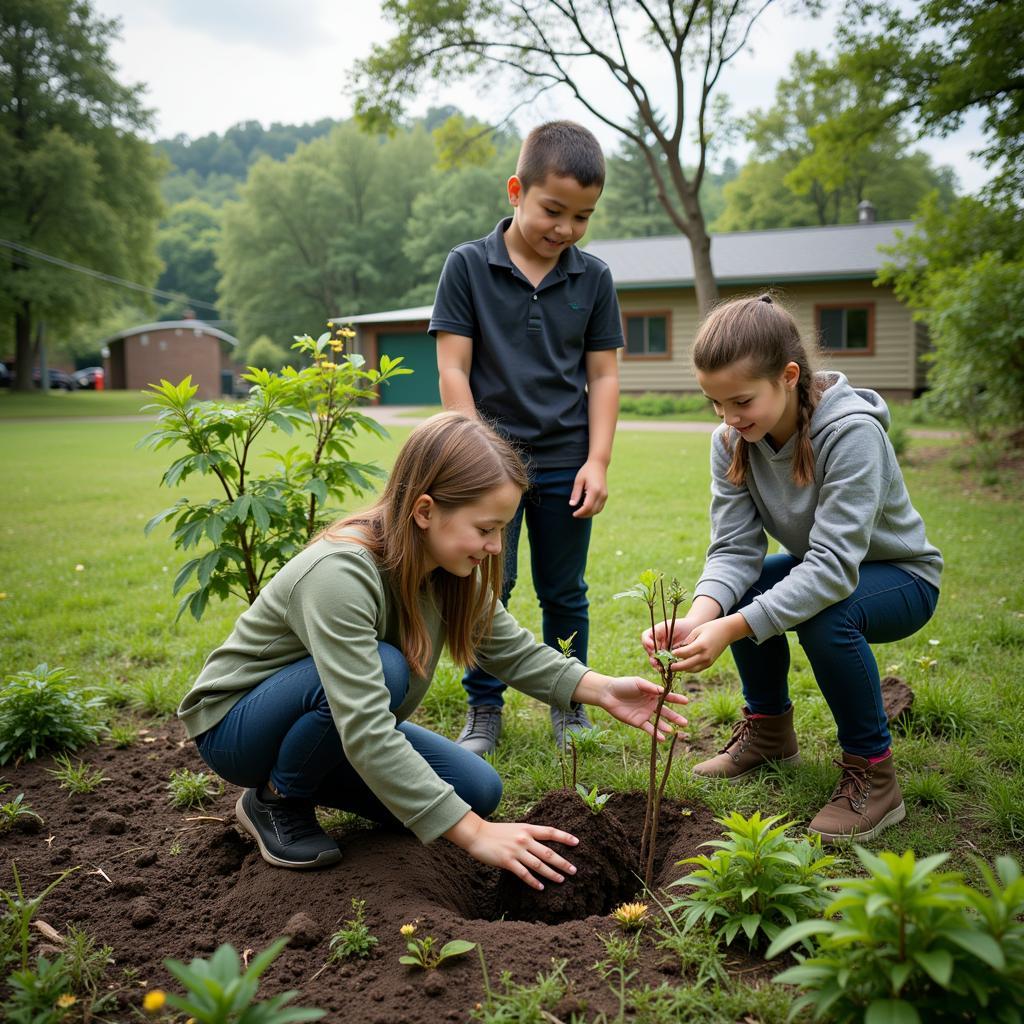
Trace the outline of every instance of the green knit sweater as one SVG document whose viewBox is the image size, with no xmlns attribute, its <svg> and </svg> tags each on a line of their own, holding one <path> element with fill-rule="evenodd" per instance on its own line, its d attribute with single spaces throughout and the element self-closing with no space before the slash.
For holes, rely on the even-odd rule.
<svg viewBox="0 0 1024 1024">
<path fill-rule="evenodd" d="M 454 826 L 471 808 L 440 778 L 395 726 L 413 713 L 429 687 L 444 641 L 440 612 L 425 592 L 420 603 L 434 652 L 423 676 L 412 674 L 406 698 L 393 714 L 376 644 L 382 641 L 401 649 L 397 598 L 369 551 L 355 542 L 319 540 L 287 563 L 239 618 L 230 636 L 208 659 L 200 675 L 177 709 L 190 738 L 195 738 L 218 723 L 240 698 L 280 669 L 312 654 L 348 760 L 383 804 L 426 844 Z M 566 708 L 587 667 L 538 642 L 499 603 L 490 635 L 477 647 L 479 666 L 512 686 L 551 705 Z"/>
</svg>

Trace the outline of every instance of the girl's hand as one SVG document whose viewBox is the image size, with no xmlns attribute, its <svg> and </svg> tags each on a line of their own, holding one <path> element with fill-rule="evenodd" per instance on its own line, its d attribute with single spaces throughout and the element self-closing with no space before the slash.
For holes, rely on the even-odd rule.
<svg viewBox="0 0 1024 1024">
<path fill-rule="evenodd" d="M 657 667 L 658 661 L 654 656 L 655 652 L 661 650 L 672 650 L 675 654 L 675 648 L 681 646 L 683 642 L 702 621 L 689 616 L 677 620 L 671 637 L 667 636 L 671 622 L 664 621 L 656 625 L 653 630 L 649 628 L 642 633 L 642 644 L 649 657 L 652 667 Z"/>
<path fill-rule="evenodd" d="M 723 618 L 714 620 L 697 626 L 685 638 L 681 645 L 673 648 L 673 653 L 679 656 L 679 661 L 672 663 L 673 671 L 700 672 L 710 667 L 730 644 L 750 634 L 749 627 L 741 614 L 733 614 Z"/>
<path fill-rule="evenodd" d="M 602 511 L 606 503 L 608 494 L 607 479 L 607 467 L 598 460 L 588 459 L 577 473 L 569 501 L 570 506 L 580 505 L 572 513 L 572 517 L 580 519 L 594 517 Z"/>
<path fill-rule="evenodd" d="M 575 874 L 577 868 L 543 842 L 556 842 L 570 846 L 576 846 L 579 840 L 571 834 L 552 827 L 520 823 L 496 823 L 488 821 L 469 811 L 445 836 L 480 862 L 510 871 L 533 889 L 542 890 L 544 885 L 535 875 L 560 883 L 566 874 Z"/>
<path fill-rule="evenodd" d="M 605 677 L 606 684 L 601 695 L 596 703 L 614 717 L 651 735 L 655 735 L 655 724 L 651 720 L 663 691 L 661 686 L 640 677 Z M 662 741 L 671 733 L 673 725 L 685 726 L 688 720 L 667 705 L 688 703 L 688 697 L 679 693 L 669 693 L 657 723 L 657 738 Z"/>
</svg>

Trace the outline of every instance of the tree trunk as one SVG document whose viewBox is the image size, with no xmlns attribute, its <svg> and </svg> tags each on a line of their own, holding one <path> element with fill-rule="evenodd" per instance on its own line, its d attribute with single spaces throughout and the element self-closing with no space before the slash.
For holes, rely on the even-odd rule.
<svg viewBox="0 0 1024 1024">
<path fill-rule="evenodd" d="M 45 323 L 41 320 L 37 326 L 35 350 L 40 372 L 40 385 L 41 393 L 46 394 L 50 389 L 50 379 L 45 334 Z"/>
<path fill-rule="evenodd" d="M 33 366 L 33 350 L 31 326 L 31 307 L 27 301 L 23 301 L 18 306 L 15 313 L 16 363 L 15 379 L 13 383 L 13 390 L 28 392 L 33 390 L 32 372 Z"/>
<path fill-rule="evenodd" d="M 695 233 L 690 239 L 694 271 L 694 283 L 698 308 L 703 319 L 719 301 L 719 292 L 711 261 L 711 240 L 702 223 L 699 235 Z"/>
</svg>

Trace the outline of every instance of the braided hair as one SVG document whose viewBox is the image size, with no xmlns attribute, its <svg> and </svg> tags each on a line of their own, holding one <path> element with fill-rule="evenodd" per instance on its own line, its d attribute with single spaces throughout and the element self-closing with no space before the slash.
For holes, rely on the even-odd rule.
<svg viewBox="0 0 1024 1024">
<path fill-rule="evenodd" d="M 814 481 L 814 454 L 810 438 L 810 421 L 820 393 L 814 382 L 809 355 L 793 316 L 766 293 L 757 297 L 739 298 L 724 302 L 711 311 L 701 325 L 693 346 L 692 359 L 695 369 L 702 372 L 715 372 L 742 360 L 749 360 L 752 376 L 757 379 L 777 379 L 789 362 L 797 363 L 800 372 L 796 387 L 797 407 L 797 428 L 792 463 L 792 477 L 799 486 L 806 486 Z M 749 466 L 749 444 L 731 429 L 722 439 L 732 458 L 726 477 L 737 486 L 744 484 Z"/>
</svg>

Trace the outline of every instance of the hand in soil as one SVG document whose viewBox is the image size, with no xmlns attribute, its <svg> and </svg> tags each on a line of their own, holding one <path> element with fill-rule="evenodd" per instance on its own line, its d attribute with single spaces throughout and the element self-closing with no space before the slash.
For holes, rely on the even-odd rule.
<svg viewBox="0 0 1024 1024">
<path fill-rule="evenodd" d="M 480 862 L 509 871 L 534 889 L 541 890 L 545 887 L 535 875 L 557 882 L 563 882 L 565 874 L 575 874 L 576 868 L 543 842 L 555 842 L 568 846 L 575 846 L 579 842 L 575 836 L 553 827 L 523 823 L 495 823 L 484 820 L 473 812 L 468 812 L 445 836 Z"/>
<path fill-rule="evenodd" d="M 662 686 L 639 677 L 619 677 L 609 679 L 599 703 L 609 714 L 623 722 L 640 729 L 649 735 L 654 735 L 656 725 L 650 721 L 664 692 Z M 688 720 L 667 705 L 671 703 L 686 704 L 689 700 L 683 693 L 668 693 L 657 722 L 657 737 L 661 741 L 671 734 L 673 725 L 685 726 Z"/>
</svg>

